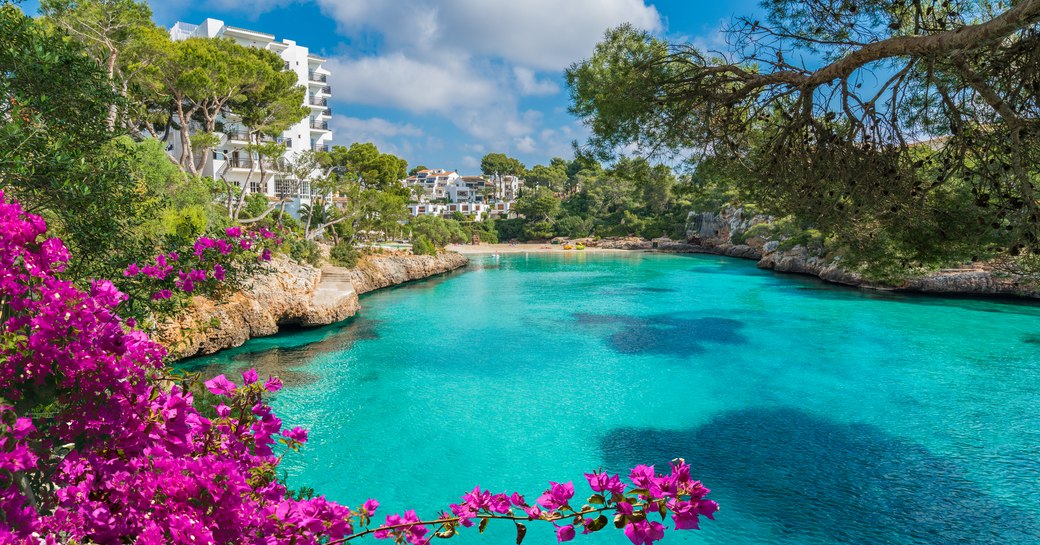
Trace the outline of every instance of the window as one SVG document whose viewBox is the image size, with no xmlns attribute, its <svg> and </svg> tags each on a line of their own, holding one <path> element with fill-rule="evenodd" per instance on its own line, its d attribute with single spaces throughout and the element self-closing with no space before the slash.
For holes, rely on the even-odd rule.
<svg viewBox="0 0 1040 545">
<path fill-rule="evenodd" d="M 292 193 L 294 184 L 291 180 L 281 178 L 276 181 L 275 186 L 276 196 L 280 198 L 295 197 Z"/>
</svg>

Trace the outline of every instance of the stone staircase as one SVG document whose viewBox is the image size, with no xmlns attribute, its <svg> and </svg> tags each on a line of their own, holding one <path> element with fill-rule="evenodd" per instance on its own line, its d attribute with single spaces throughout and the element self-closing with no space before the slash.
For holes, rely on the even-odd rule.
<svg viewBox="0 0 1040 545">
<path fill-rule="evenodd" d="M 332 316 L 332 321 L 339 321 L 354 314 L 359 307 L 357 296 L 349 269 L 331 266 L 322 268 L 320 279 L 314 291 L 310 301 L 311 309 L 311 314 Z"/>
</svg>

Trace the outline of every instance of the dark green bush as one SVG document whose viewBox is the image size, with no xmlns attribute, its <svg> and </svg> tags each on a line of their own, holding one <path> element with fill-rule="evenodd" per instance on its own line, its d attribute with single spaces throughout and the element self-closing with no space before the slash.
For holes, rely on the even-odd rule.
<svg viewBox="0 0 1040 545">
<path fill-rule="evenodd" d="M 317 243 L 311 240 L 291 239 L 287 241 L 289 255 L 298 262 L 308 264 L 316 267 L 320 265 L 321 255 Z"/>
<path fill-rule="evenodd" d="M 352 245 L 344 241 L 342 241 L 333 246 L 330 252 L 330 261 L 335 265 L 350 268 L 355 267 L 359 259 L 360 253 Z"/>
<path fill-rule="evenodd" d="M 498 240 L 502 241 L 519 240 L 524 240 L 523 229 L 524 220 L 517 218 L 512 219 L 504 219 L 496 220 L 494 226 L 498 236 Z"/>
<path fill-rule="evenodd" d="M 416 255 L 436 255 L 437 251 L 436 246 L 427 238 L 423 235 L 419 235 L 412 240 L 412 252 Z"/>
</svg>

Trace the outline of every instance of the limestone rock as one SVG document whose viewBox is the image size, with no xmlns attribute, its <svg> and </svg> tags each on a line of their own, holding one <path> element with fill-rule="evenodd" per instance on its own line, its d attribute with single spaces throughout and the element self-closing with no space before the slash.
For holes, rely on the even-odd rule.
<svg viewBox="0 0 1040 545">
<path fill-rule="evenodd" d="M 184 311 L 160 324 L 156 336 L 169 350 L 174 359 L 214 353 L 219 350 L 239 346 L 251 338 L 272 335 L 282 326 L 291 325 L 310 327 L 331 324 L 353 316 L 360 308 L 357 295 L 376 289 L 436 275 L 462 267 L 469 261 L 466 257 L 456 253 L 443 253 L 436 256 L 394 255 L 379 255 L 363 258 L 355 268 L 326 267 L 320 270 L 282 257 L 273 260 L 267 273 L 257 275 L 239 291 L 219 301 L 196 296 Z"/>
</svg>

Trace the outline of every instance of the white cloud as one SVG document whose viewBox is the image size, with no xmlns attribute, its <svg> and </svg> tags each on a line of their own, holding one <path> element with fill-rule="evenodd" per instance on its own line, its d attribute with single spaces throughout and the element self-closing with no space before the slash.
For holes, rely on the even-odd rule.
<svg viewBox="0 0 1040 545">
<path fill-rule="evenodd" d="M 374 30 L 384 35 L 386 44 L 395 50 L 406 49 L 434 54 L 446 45 L 528 67 L 547 70 L 560 70 L 589 54 L 606 29 L 627 22 L 639 28 L 656 31 L 662 28 L 661 17 L 655 7 L 646 5 L 643 0 L 525 0 L 521 2 L 514 0 L 318 0 L 319 5 L 340 23 L 348 33 L 361 33 Z"/>
<path fill-rule="evenodd" d="M 399 124 L 380 118 L 363 119 L 338 115 L 334 115 L 332 122 L 333 129 L 345 136 L 351 134 L 373 135 L 385 137 L 404 136 L 420 136 L 422 131 L 410 123 Z"/>
<path fill-rule="evenodd" d="M 515 140 L 515 146 L 517 150 L 523 153 L 533 153 L 537 148 L 535 140 L 530 136 L 523 136 Z"/>
<path fill-rule="evenodd" d="M 399 124 L 380 118 L 374 118 L 364 119 L 339 115 L 334 115 L 330 123 L 334 136 L 334 143 L 347 146 L 355 142 L 371 142 L 381 151 L 401 156 L 411 154 L 415 148 L 412 138 L 422 136 L 423 132 L 412 124 Z"/>
<path fill-rule="evenodd" d="M 315 0 L 325 13 L 339 22 L 339 32 L 357 42 L 378 44 L 376 56 L 331 59 L 328 65 L 336 101 L 398 109 L 443 117 L 465 134 L 478 140 L 485 149 L 504 152 L 535 153 L 558 152 L 570 144 L 561 133 L 554 138 L 539 137 L 543 113 L 521 108 L 522 97 L 558 95 L 560 87 L 553 75 L 572 63 L 590 55 L 606 29 L 627 22 L 639 28 L 657 31 L 663 27 L 659 12 L 643 0 L 523 0 Z M 482 153 L 466 149 L 471 156 Z"/>
<path fill-rule="evenodd" d="M 465 167 L 469 169 L 476 169 L 480 167 L 480 161 L 475 156 L 467 155 L 462 158 L 462 162 Z"/>
<path fill-rule="evenodd" d="M 332 58 L 325 64 L 331 73 L 330 80 L 335 98 L 353 103 L 400 108 L 419 113 L 447 113 L 458 107 L 469 107 L 485 105 L 496 97 L 496 83 L 473 72 L 463 59 L 456 59 L 437 64 L 416 60 L 399 52 L 381 56 L 350 59 Z"/>
<path fill-rule="evenodd" d="M 517 66 L 513 68 L 514 76 L 521 94 L 526 95 L 550 95 L 558 93 L 560 89 L 558 85 L 554 82 L 549 80 L 538 80 L 533 70 Z"/>
</svg>

